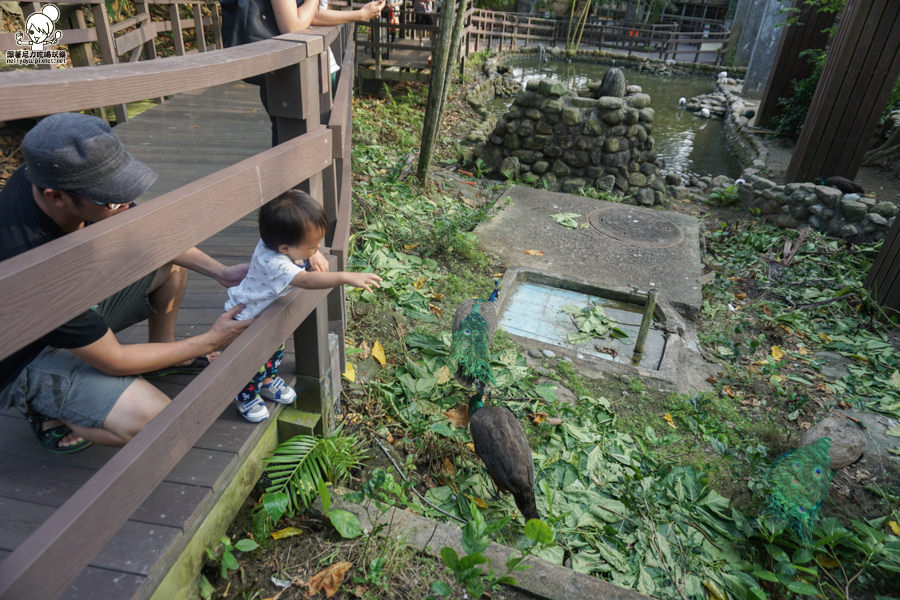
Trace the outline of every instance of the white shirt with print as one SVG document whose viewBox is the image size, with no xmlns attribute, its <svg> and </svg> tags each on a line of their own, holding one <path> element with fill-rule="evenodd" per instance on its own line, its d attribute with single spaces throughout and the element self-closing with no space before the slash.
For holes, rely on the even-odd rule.
<svg viewBox="0 0 900 600">
<path fill-rule="evenodd" d="M 245 308 L 234 318 L 238 320 L 247 320 L 255 317 L 279 297 L 291 292 L 291 283 L 297 273 L 305 269 L 307 261 L 302 261 L 303 265 L 295 263 L 286 255 L 268 248 L 263 241 L 259 240 L 251 259 L 247 276 L 237 285 L 227 289 L 228 299 L 225 304 L 226 312 L 238 304 L 244 304 Z"/>
</svg>

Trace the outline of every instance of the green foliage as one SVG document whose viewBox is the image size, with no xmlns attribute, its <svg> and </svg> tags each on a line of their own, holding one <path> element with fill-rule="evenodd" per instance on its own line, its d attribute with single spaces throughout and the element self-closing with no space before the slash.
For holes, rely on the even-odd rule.
<svg viewBox="0 0 900 600">
<path fill-rule="evenodd" d="M 738 199 L 738 184 L 734 184 L 729 186 L 713 190 L 708 196 L 708 200 L 720 206 L 732 206 Z"/>
<path fill-rule="evenodd" d="M 463 528 L 461 544 L 465 553 L 461 558 L 453 548 L 445 546 L 440 552 L 443 563 L 455 575 L 456 581 L 464 586 L 470 598 L 479 598 L 500 585 L 512 585 L 516 583 L 511 573 L 530 568 L 522 563 L 525 558 L 539 549 L 551 546 L 554 542 L 554 534 L 550 526 L 538 519 L 528 520 L 524 532 L 529 542 L 525 548 L 520 550 L 518 556 L 511 556 L 506 563 L 506 574 L 497 578 L 491 560 L 483 554 L 490 544 L 493 535 L 509 522 L 510 518 L 500 519 L 488 525 L 475 503 L 471 502 L 469 506 L 471 517 Z M 436 581 L 431 588 L 433 593 L 430 598 L 445 598 L 450 592 L 449 586 Z"/>
<path fill-rule="evenodd" d="M 792 80 L 792 95 L 785 98 L 779 98 L 778 102 L 782 108 L 780 112 L 771 119 L 771 125 L 779 136 L 795 138 L 799 135 L 800 129 L 806 117 L 814 94 L 823 70 L 827 56 L 824 50 L 810 49 L 801 52 L 798 60 L 803 59 L 808 60 L 813 66 L 813 72 L 807 77 L 800 80 Z"/>
<path fill-rule="evenodd" d="M 305 435 L 297 435 L 276 447 L 270 456 L 263 460 L 266 464 L 265 473 L 271 481 L 260 501 L 254 508 L 253 515 L 254 536 L 259 540 L 266 539 L 276 523 L 285 515 L 290 516 L 307 509 L 324 487 L 325 482 L 338 483 L 348 476 L 350 470 L 360 464 L 365 456 L 355 436 L 341 436 L 339 429 L 334 436 L 323 438 Z"/>
<path fill-rule="evenodd" d="M 560 311 L 570 315 L 578 330 L 567 334 L 567 341 L 572 344 L 581 344 L 590 342 L 595 339 L 609 337 L 624 339 L 628 337 L 627 333 L 619 327 L 617 322 L 606 316 L 602 307 L 598 304 L 592 304 L 585 307 L 574 306 L 570 305 L 560 307 Z"/>
<path fill-rule="evenodd" d="M 207 548 L 206 553 L 207 559 L 214 564 L 218 563 L 220 575 L 223 579 L 227 579 L 230 572 L 238 570 L 240 566 L 235 555 L 235 551 L 244 552 L 251 552 L 259 548 L 259 544 L 253 540 L 248 538 L 243 538 L 232 544 L 231 539 L 225 536 L 220 539 L 222 548 L 221 556 L 217 557 L 216 552 L 214 548 Z M 205 600 L 209 600 L 214 592 L 214 588 L 205 575 L 200 575 L 199 588 L 201 597 Z"/>
</svg>

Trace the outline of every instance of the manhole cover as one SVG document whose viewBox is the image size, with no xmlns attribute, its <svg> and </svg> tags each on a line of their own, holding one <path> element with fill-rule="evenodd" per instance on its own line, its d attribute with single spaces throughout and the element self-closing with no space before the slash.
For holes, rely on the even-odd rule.
<svg viewBox="0 0 900 600">
<path fill-rule="evenodd" d="M 664 247 L 679 243 L 683 238 L 683 232 L 676 224 L 664 216 L 655 213 L 637 210 L 623 206 L 613 206 L 599 209 L 588 216 L 588 222 L 598 231 L 610 237 L 635 245 L 651 247 Z"/>
</svg>

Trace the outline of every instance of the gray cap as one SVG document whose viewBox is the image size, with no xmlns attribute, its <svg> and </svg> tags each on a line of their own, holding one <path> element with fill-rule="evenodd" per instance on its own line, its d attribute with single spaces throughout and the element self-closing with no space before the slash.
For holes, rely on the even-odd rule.
<svg viewBox="0 0 900 600">
<path fill-rule="evenodd" d="M 131 156 L 106 122 L 97 117 L 75 113 L 62 113 L 45 117 L 25 135 L 22 145 L 28 179 L 39 188 L 50 188 L 72 193 L 93 200 L 110 204 L 124 204 L 136 200 L 158 177 L 149 167 Z"/>
</svg>

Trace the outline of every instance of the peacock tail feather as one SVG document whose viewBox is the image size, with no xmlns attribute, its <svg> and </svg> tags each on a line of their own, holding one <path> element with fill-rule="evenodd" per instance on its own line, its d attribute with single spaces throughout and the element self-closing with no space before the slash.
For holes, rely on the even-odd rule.
<svg viewBox="0 0 900 600">
<path fill-rule="evenodd" d="M 770 516 L 787 523 L 803 542 L 808 543 L 819 516 L 821 507 L 828 493 L 833 475 L 830 465 L 830 457 L 829 453 L 831 442 L 830 437 L 824 437 L 811 444 L 787 452 L 778 457 L 768 469 L 767 480 L 770 490 L 770 495 L 767 500 L 767 512 Z"/>
<path fill-rule="evenodd" d="M 451 349 L 451 361 L 457 364 L 463 375 L 474 380 L 486 383 L 495 383 L 495 378 L 489 363 L 490 359 L 490 338 L 489 325 L 480 312 L 479 307 L 480 302 L 476 301 L 468 315 L 454 328 Z"/>
</svg>

